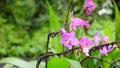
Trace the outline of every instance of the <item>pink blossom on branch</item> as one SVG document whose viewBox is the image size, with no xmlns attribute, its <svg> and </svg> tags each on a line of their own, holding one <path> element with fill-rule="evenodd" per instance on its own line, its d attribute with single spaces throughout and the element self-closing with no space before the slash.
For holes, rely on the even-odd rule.
<svg viewBox="0 0 120 68">
<path fill-rule="evenodd" d="M 88 29 L 90 25 L 89 24 L 86 20 L 83 20 L 79 18 L 74 18 L 74 15 L 72 11 L 70 18 L 71 18 L 70 28 L 69 26 L 70 32 L 74 29 L 75 31 L 76 29 L 76 27 L 79 27 L 86 26 L 84 27 Z"/>
<path fill-rule="evenodd" d="M 94 2 L 92 1 L 94 0 L 86 0 L 86 2 L 84 6 L 84 10 L 87 15 L 91 15 L 92 13 L 96 8 L 96 6 Z"/>
<path fill-rule="evenodd" d="M 108 52 L 110 52 L 113 48 L 113 46 L 111 45 L 107 46 L 104 46 L 104 47 L 100 49 L 100 54 L 103 55 L 108 56 Z M 109 39 L 109 37 L 105 35 L 104 34 L 103 40 L 104 38 L 104 44 L 108 43 Z"/>
<path fill-rule="evenodd" d="M 91 42 L 91 40 L 86 36 L 84 37 L 83 37 L 79 40 L 80 44 L 79 42 L 81 48 L 82 48 L 83 53 L 87 56 L 89 56 L 89 50 Z"/>
<path fill-rule="evenodd" d="M 107 46 L 109 47 L 105 46 L 104 47 L 100 49 L 100 53 L 102 57 L 102 55 L 108 56 L 108 52 L 112 51 L 113 47 L 112 45 Z"/>
<path fill-rule="evenodd" d="M 73 32 L 68 32 L 70 33 L 67 32 L 63 29 L 61 29 L 60 32 L 62 35 L 62 40 L 59 42 L 62 44 L 64 44 L 64 46 L 68 47 L 70 50 L 74 45 L 78 45 L 79 43 L 78 39 L 75 37 L 75 33 Z"/>
</svg>

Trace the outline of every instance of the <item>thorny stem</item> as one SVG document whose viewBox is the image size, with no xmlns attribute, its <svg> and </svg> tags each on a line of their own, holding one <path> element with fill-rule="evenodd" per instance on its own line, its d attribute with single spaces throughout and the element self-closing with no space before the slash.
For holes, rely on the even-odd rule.
<svg viewBox="0 0 120 68">
<path fill-rule="evenodd" d="M 112 65 L 116 67 L 120 67 L 119 66 L 112 63 L 108 61 L 101 58 L 100 58 L 93 56 L 89 56 L 87 57 L 80 61 L 82 62 L 80 62 L 82 65 L 83 62 L 90 58 L 91 59 L 96 59 L 107 63 L 111 66 Z"/>
<path fill-rule="evenodd" d="M 37 65 L 36 65 L 36 68 L 38 68 L 40 63 L 44 59 L 47 59 L 48 57 L 57 55 L 57 56 L 60 56 L 74 51 L 74 50 L 80 49 L 80 47 L 76 47 L 72 49 L 63 52 L 60 52 L 60 53 L 52 53 L 52 54 L 48 54 L 47 53 L 45 55 L 42 56 L 38 59 Z M 100 45 L 93 47 L 89 50 L 89 55 L 91 52 L 99 49 L 105 46 L 114 45 L 114 44 L 117 44 L 120 43 L 120 41 L 112 42 L 110 43 Z M 83 60 L 85 60 L 85 58 Z M 55 33 L 56 34 L 56 33 Z M 49 36 L 48 37 L 49 37 Z M 87 57 L 86 57 L 87 58 Z M 47 60 L 46 60 L 47 61 Z M 82 62 L 82 61 L 81 62 Z"/>
<path fill-rule="evenodd" d="M 120 41 L 116 41 L 114 42 L 108 43 L 100 45 L 93 47 L 90 49 L 89 50 L 89 54 L 91 54 L 91 51 L 94 51 L 99 49 L 105 46 L 113 45 L 112 46 L 115 44 L 119 44 L 120 42 Z"/>
<path fill-rule="evenodd" d="M 48 47 L 50 39 L 50 37 L 54 37 L 58 34 L 60 33 L 58 32 L 50 32 L 48 35 L 47 39 L 46 50 L 46 55 L 48 52 Z M 46 68 L 47 68 L 47 57 L 45 57 L 46 62 L 45 67 Z M 38 68 L 40 66 L 38 65 L 35 67 Z"/>
<path fill-rule="evenodd" d="M 101 58 L 100 58 L 93 56 L 89 56 L 85 58 L 81 61 L 81 63 L 90 58 L 92 59 L 96 59 L 107 63 L 110 64 L 111 64 L 111 63 Z"/>
</svg>

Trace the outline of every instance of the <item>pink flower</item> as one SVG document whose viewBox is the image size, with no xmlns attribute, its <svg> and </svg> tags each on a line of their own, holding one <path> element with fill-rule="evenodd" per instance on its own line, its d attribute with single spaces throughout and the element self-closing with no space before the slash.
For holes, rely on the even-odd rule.
<svg viewBox="0 0 120 68">
<path fill-rule="evenodd" d="M 110 52 L 113 48 L 113 46 L 111 45 L 107 46 L 105 46 L 101 49 L 100 50 L 100 54 L 103 55 L 108 56 L 108 52 Z M 105 35 L 104 35 L 103 39 L 104 37 L 104 44 L 108 43 L 109 39 L 109 37 Z"/>
<path fill-rule="evenodd" d="M 94 36 L 94 43 L 93 41 L 94 46 L 97 46 L 101 40 L 99 35 L 97 34 L 99 33 L 95 33 Z"/>
<path fill-rule="evenodd" d="M 108 52 L 112 51 L 113 47 L 111 44 L 110 46 L 106 47 L 108 46 L 104 46 L 101 50 L 100 48 L 100 54 L 103 55 L 108 56 Z"/>
<path fill-rule="evenodd" d="M 67 47 L 70 49 L 75 45 L 78 45 L 79 43 L 78 39 L 75 37 L 75 33 L 73 32 L 67 33 L 69 32 L 67 32 L 63 29 L 61 29 L 60 32 L 62 35 L 62 40 L 60 42 L 61 44 L 65 44 L 63 45 Z"/>
<path fill-rule="evenodd" d="M 84 26 L 86 26 L 84 27 L 88 29 L 90 25 L 89 24 L 88 22 L 79 18 L 74 18 L 73 12 L 72 12 L 70 17 L 71 19 L 71 23 L 69 29 L 70 29 L 70 33 L 74 28 L 75 31 L 77 26 L 78 27 Z"/>
<path fill-rule="evenodd" d="M 92 1 L 94 0 L 87 0 L 85 4 L 84 9 L 87 15 L 91 15 L 92 13 L 96 8 L 96 6 L 94 2 Z"/>
<path fill-rule="evenodd" d="M 104 43 L 106 44 L 109 40 L 110 39 L 109 36 L 104 35 Z"/>
<path fill-rule="evenodd" d="M 87 56 L 89 56 L 89 50 L 91 42 L 91 40 L 86 36 L 84 37 L 82 37 L 79 42 L 81 43 L 79 43 L 81 48 L 82 48 L 83 53 Z"/>
</svg>

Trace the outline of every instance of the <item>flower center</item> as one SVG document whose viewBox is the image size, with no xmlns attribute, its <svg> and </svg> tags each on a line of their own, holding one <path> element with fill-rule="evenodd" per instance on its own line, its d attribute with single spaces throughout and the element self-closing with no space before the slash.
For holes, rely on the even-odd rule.
<svg viewBox="0 0 120 68">
<path fill-rule="evenodd" d="M 69 38 L 67 41 L 66 39 L 66 44 L 69 44 L 70 42 Z"/>
<path fill-rule="evenodd" d="M 88 43 L 84 42 L 83 45 L 83 47 L 86 47 L 86 44 Z"/>
</svg>

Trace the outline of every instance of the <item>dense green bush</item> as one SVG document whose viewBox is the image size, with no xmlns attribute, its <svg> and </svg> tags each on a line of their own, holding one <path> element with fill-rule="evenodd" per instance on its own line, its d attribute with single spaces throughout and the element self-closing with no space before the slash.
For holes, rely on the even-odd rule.
<svg viewBox="0 0 120 68">
<path fill-rule="evenodd" d="M 38 54 L 42 51 L 43 51 L 45 43 L 45 40 L 47 40 L 43 37 L 46 35 L 47 35 L 48 30 L 47 30 L 45 25 L 44 28 L 40 29 L 40 28 L 45 24 L 43 23 L 47 21 L 42 21 L 41 17 L 39 16 L 41 14 L 40 12 L 40 8 L 37 8 L 40 6 L 41 8 L 41 2 L 43 2 L 44 1 L 40 1 L 40 5 L 39 2 L 37 5 L 36 2 L 33 0 L 24 0 L 26 1 L 20 0 L 2 0 L 0 3 L 0 8 L 1 6 L 0 11 L 0 54 L 1 58 L 3 56 L 32 56 Z M 35 16 L 36 12 L 38 15 L 38 16 Z M 42 7 L 44 7 L 43 5 Z M 43 33 L 45 34 L 42 34 Z"/>
</svg>

